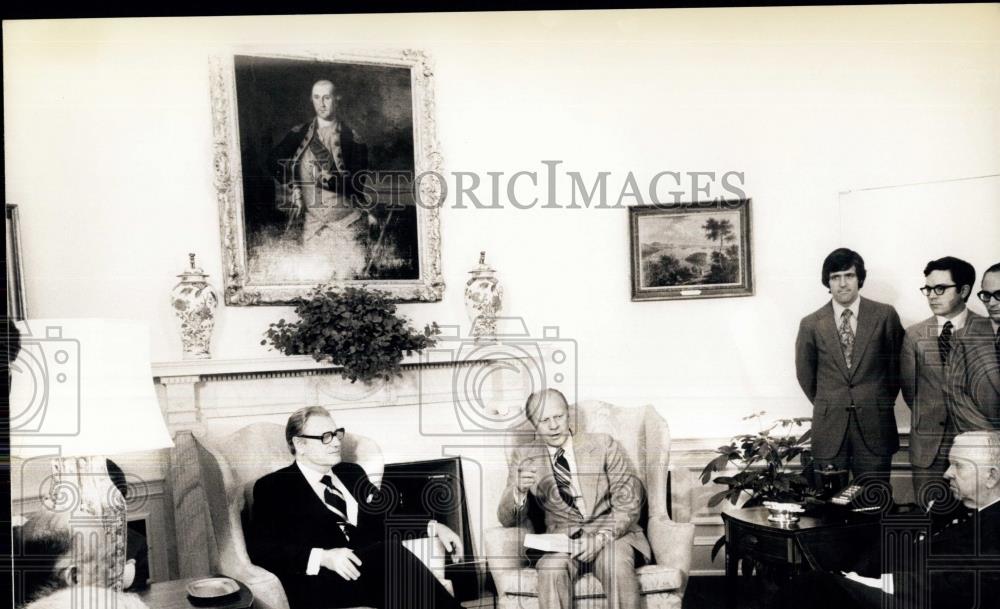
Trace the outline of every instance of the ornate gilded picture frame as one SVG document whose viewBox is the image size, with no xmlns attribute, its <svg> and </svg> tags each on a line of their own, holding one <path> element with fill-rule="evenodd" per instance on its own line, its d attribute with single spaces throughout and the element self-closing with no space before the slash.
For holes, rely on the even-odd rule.
<svg viewBox="0 0 1000 609">
<path fill-rule="evenodd" d="M 629 207 L 631 259 L 632 301 L 750 296 L 754 295 L 751 237 L 751 201 L 747 199 L 734 200 L 719 200 L 671 205 Z"/>
<path fill-rule="evenodd" d="M 236 50 L 230 55 L 213 57 L 210 64 L 213 117 L 215 186 L 219 205 L 226 305 L 288 305 L 319 284 L 340 286 L 357 285 L 386 291 L 399 302 L 441 300 L 443 293 L 439 212 L 445 193 L 434 118 L 433 68 L 428 57 L 420 51 L 299 53 Z"/>
</svg>

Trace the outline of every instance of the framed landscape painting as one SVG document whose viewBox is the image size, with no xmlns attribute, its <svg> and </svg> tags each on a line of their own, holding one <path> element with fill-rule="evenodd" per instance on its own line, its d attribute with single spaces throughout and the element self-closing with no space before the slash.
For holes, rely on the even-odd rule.
<svg viewBox="0 0 1000 609">
<path fill-rule="evenodd" d="M 746 199 L 670 205 L 629 207 L 631 257 L 632 301 L 750 296 L 754 294 L 751 241 L 751 201 Z"/>
<path fill-rule="evenodd" d="M 361 286 L 387 291 L 396 301 L 436 301 L 442 298 L 439 214 L 444 187 L 434 119 L 433 70 L 428 57 L 420 51 L 274 51 L 248 49 L 212 58 L 211 75 L 216 189 L 220 212 L 226 303 L 230 305 L 290 305 L 316 285 Z"/>
</svg>

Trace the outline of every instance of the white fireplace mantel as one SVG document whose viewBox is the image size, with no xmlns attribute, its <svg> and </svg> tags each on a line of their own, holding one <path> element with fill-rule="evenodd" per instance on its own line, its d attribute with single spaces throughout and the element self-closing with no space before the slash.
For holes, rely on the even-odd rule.
<svg viewBox="0 0 1000 609">
<path fill-rule="evenodd" d="M 165 417 L 171 432 L 190 430 L 197 434 L 223 433 L 256 420 L 274 420 L 304 406 L 317 405 L 333 410 L 341 410 L 413 405 L 453 404 L 459 401 L 472 401 L 485 417 L 501 415 L 522 404 L 528 392 L 550 382 L 541 380 L 553 372 L 553 350 L 549 345 L 532 343 L 483 345 L 461 342 L 454 349 L 434 348 L 402 359 L 402 377 L 387 382 L 379 381 L 369 385 L 341 378 L 339 367 L 314 361 L 310 356 L 284 356 L 249 359 L 213 359 L 155 362 L 151 367 Z"/>
</svg>

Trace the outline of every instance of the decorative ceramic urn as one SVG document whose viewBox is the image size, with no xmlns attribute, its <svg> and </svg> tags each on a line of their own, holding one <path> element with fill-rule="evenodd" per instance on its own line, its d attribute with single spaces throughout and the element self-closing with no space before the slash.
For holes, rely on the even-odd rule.
<svg viewBox="0 0 1000 609">
<path fill-rule="evenodd" d="M 496 342 L 496 318 L 502 307 L 502 289 L 496 276 L 496 271 L 485 263 L 485 252 L 481 252 L 480 256 L 479 265 L 469 272 L 471 277 L 466 284 L 465 291 L 466 310 L 472 324 L 471 333 L 477 344 Z"/>
<path fill-rule="evenodd" d="M 195 253 L 189 254 L 190 268 L 178 276 L 182 279 L 171 291 L 171 304 L 181 324 L 181 336 L 184 352 L 184 359 L 210 359 L 210 344 L 215 312 L 218 302 L 215 291 L 207 281 L 208 275 L 195 265 Z"/>
</svg>

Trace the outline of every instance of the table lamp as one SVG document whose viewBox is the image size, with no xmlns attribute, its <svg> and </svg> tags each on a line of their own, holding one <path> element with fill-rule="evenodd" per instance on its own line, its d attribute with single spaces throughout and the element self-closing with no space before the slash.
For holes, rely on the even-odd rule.
<svg viewBox="0 0 1000 609">
<path fill-rule="evenodd" d="M 87 581 L 121 591 L 125 564 L 126 502 L 107 474 L 106 457 L 125 453 L 150 451 L 173 446 L 156 397 L 150 363 L 148 326 L 138 321 L 107 319 L 37 319 L 19 323 L 22 348 L 16 360 L 11 363 L 10 410 L 11 456 L 25 459 L 51 455 L 52 473 L 41 496 L 44 509 L 68 512 L 73 535 L 108 561 L 97 560 L 84 575 Z"/>
</svg>

